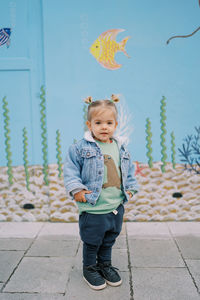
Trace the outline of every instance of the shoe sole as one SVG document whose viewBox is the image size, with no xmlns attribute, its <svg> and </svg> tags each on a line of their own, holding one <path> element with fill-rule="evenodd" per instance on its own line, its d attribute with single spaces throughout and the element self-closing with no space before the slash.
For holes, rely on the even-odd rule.
<svg viewBox="0 0 200 300">
<path fill-rule="evenodd" d="M 90 287 L 91 288 L 94 290 L 100 290 L 104 289 L 107 285 L 106 282 L 103 284 L 98 286 L 94 286 L 89 283 L 83 275 L 83 278 L 85 281 Z"/>
<path fill-rule="evenodd" d="M 111 282 L 105 279 L 107 284 L 111 286 L 116 287 L 122 284 L 122 278 L 120 281 L 116 282 Z"/>
</svg>

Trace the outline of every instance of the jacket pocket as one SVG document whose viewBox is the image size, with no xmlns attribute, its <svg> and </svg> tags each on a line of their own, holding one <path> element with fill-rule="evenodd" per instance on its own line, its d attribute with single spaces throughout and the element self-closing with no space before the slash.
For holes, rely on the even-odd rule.
<svg viewBox="0 0 200 300">
<path fill-rule="evenodd" d="M 95 156 L 96 156 L 96 151 L 89 148 L 84 148 L 82 149 L 80 154 L 82 158 L 89 159 Z"/>
<path fill-rule="evenodd" d="M 86 185 L 89 183 L 94 182 L 94 181 L 96 177 L 96 155 L 97 155 L 95 150 L 88 148 L 83 148 L 80 153 L 82 160 L 83 163 L 82 166 L 81 176 L 83 184 L 87 184 Z"/>
</svg>

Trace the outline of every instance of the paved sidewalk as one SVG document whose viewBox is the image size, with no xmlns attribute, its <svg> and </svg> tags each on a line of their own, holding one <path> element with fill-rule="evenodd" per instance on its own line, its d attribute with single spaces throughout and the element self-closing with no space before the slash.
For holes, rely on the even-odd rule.
<svg viewBox="0 0 200 300">
<path fill-rule="evenodd" d="M 155 222 L 143 223 L 125 223 L 122 232 L 113 249 L 113 265 L 120 269 L 123 283 L 120 287 L 109 287 L 100 291 L 92 291 L 82 278 L 82 270 L 81 255 L 82 247 L 79 236 L 77 223 L 33 223 L 29 222 L 11 223 L 0 222 L 0 300 L 95 300 L 106 299 L 125 300 L 200 300 L 200 222 L 173 222 L 159 223 Z"/>
</svg>

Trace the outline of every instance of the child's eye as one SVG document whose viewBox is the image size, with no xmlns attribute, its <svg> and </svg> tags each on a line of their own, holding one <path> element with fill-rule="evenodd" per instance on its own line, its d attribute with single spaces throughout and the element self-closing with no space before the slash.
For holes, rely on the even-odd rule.
<svg viewBox="0 0 200 300">
<path fill-rule="evenodd" d="M 98 121 L 94 123 L 97 124 L 99 125 L 101 123 Z"/>
<path fill-rule="evenodd" d="M 113 123 L 111 120 L 109 123 L 108 121 L 108 125 L 112 125 Z"/>
</svg>

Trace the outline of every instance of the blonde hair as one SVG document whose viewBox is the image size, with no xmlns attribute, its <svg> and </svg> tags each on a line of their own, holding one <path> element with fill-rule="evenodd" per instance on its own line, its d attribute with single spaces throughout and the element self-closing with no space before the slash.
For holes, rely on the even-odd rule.
<svg viewBox="0 0 200 300">
<path fill-rule="evenodd" d="M 111 100 L 100 100 L 92 101 L 92 97 L 89 97 L 85 99 L 85 102 L 90 105 L 88 105 L 87 118 L 88 121 L 91 121 L 92 117 L 92 114 L 100 108 L 109 109 L 110 109 L 113 111 L 116 121 L 117 119 L 118 113 L 117 108 L 115 104 L 115 103 L 119 102 L 119 97 L 116 95 L 112 95 L 111 98 Z"/>
</svg>

